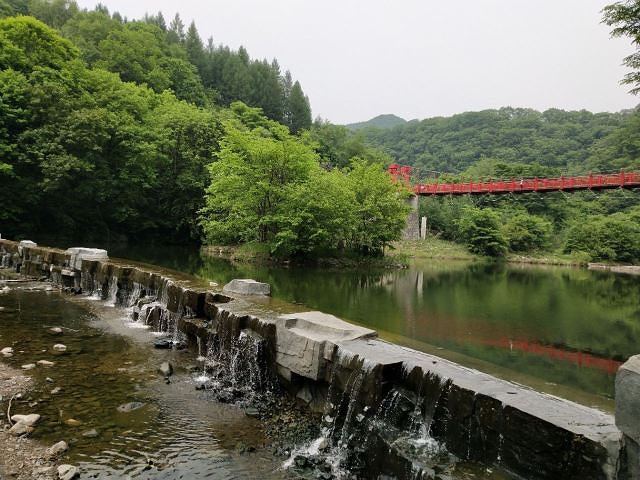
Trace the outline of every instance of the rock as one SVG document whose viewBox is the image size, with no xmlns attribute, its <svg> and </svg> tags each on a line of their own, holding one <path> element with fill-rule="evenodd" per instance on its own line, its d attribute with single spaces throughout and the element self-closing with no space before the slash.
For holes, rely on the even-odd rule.
<svg viewBox="0 0 640 480">
<path fill-rule="evenodd" d="M 62 389 L 61 387 L 54 387 L 56 388 L 52 389 L 50 393 L 53 395 L 56 395 L 60 393 Z"/>
<path fill-rule="evenodd" d="M 171 349 L 173 345 L 172 341 L 165 339 L 159 339 L 154 342 L 154 348 L 159 349 Z"/>
<path fill-rule="evenodd" d="M 37 361 L 37 363 L 38 365 L 46 367 L 50 367 L 54 365 L 54 362 L 49 361 L 45 360 L 41 360 Z"/>
<path fill-rule="evenodd" d="M 262 283 L 252 279 L 234 279 L 223 287 L 223 292 L 231 293 L 249 295 L 270 295 L 271 291 L 270 285 L 266 283 Z"/>
<path fill-rule="evenodd" d="M 627 436 L 634 440 L 636 444 L 640 444 L 640 423 L 638 419 L 640 416 L 640 355 L 636 355 L 629 358 L 619 369 L 616 376 L 615 385 L 615 422 L 618 428 Z"/>
<path fill-rule="evenodd" d="M 52 378 L 48 377 L 46 378 L 46 382 L 50 383 L 54 383 L 54 380 Z"/>
<path fill-rule="evenodd" d="M 68 349 L 67 348 L 64 344 L 56 344 L 53 346 L 53 350 L 57 352 L 64 352 Z"/>
<path fill-rule="evenodd" d="M 211 287 L 218 287 L 219 285 L 218 283 L 211 281 L 209 283 L 210 288 Z"/>
<path fill-rule="evenodd" d="M 65 419 L 64 423 L 69 426 L 73 427 L 77 427 L 82 425 L 82 422 L 76 419 L 70 418 L 66 420 Z"/>
<path fill-rule="evenodd" d="M 39 414 L 34 414 L 22 415 L 16 414 L 11 417 L 11 420 L 16 423 L 22 423 L 27 426 L 31 426 L 35 425 L 41 417 Z"/>
<path fill-rule="evenodd" d="M 82 436 L 88 438 L 95 438 L 99 436 L 99 434 L 96 429 L 92 429 L 82 433 Z"/>
<path fill-rule="evenodd" d="M 260 417 L 260 413 L 258 409 L 257 408 L 249 407 L 245 409 L 245 415 L 248 415 L 246 416 L 254 418 L 258 418 Z"/>
<path fill-rule="evenodd" d="M 12 347 L 6 347 L 1 350 L 0 349 L 0 354 L 7 358 L 13 356 L 14 351 Z"/>
<path fill-rule="evenodd" d="M 35 368 L 36 366 L 36 364 L 26 364 L 21 366 L 21 368 L 25 370 L 29 370 Z"/>
<path fill-rule="evenodd" d="M 107 251 L 103 249 L 80 247 L 67 248 L 66 253 L 71 255 L 70 263 L 70 267 L 76 270 L 81 270 L 83 260 L 94 261 L 103 261 L 108 260 L 108 255 Z"/>
<path fill-rule="evenodd" d="M 377 338 L 377 333 L 373 330 L 348 323 L 334 316 L 317 311 L 310 311 L 279 316 L 276 321 L 277 338 L 276 349 L 276 361 L 280 372 L 285 373 L 285 378 L 290 379 L 291 372 L 313 380 L 318 380 L 324 377 L 328 360 L 331 356 L 336 344 L 352 340 L 359 340 Z"/>
<path fill-rule="evenodd" d="M 297 455 L 294 459 L 294 461 L 295 465 L 299 468 L 304 468 L 308 466 L 309 464 L 308 460 L 305 456 L 301 455 Z"/>
<path fill-rule="evenodd" d="M 19 422 L 15 424 L 8 430 L 9 434 L 13 435 L 14 436 L 18 436 L 28 434 L 34 431 L 34 428 L 30 426 L 24 424 L 24 423 Z"/>
<path fill-rule="evenodd" d="M 318 450 L 322 451 L 323 450 L 327 449 L 329 445 L 326 437 L 323 437 L 318 441 L 317 446 Z"/>
<path fill-rule="evenodd" d="M 48 330 L 51 334 L 58 335 L 62 334 L 63 332 L 63 330 L 59 327 L 53 327 Z"/>
<path fill-rule="evenodd" d="M 45 456 L 47 459 L 51 459 L 55 458 L 68 449 L 68 444 L 64 441 L 60 441 L 48 448 L 45 452 Z"/>
<path fill-rule="evenodd" d="M 71 480 L 79 475 L 79 471 L 77 467 L 70 465 L 65 464 L 58 466 L 58 476 L 59 480 Z"/>
<path fill-rule="evenodd" d="M 166 361 L 162 363 L 158 369 L 158 370 L 164 377 L 168 377 L 172 375 L 173 373 L 173 367 L 171 363 L 167 361 Z"/>
<path fill-rule="evenodd" d="M 120 412 L 127 413 L 137 409 L 142 408 L 145 404 L 146 403 L 138 402 L 131 402 L 119 406 L 117 409 Z"/>
</svg>

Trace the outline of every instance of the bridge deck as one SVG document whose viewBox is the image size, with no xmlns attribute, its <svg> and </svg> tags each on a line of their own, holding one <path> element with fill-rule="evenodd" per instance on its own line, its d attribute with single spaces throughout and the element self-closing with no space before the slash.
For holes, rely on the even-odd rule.
<svg viewBox="0 0 640 480">
<path fill-rule="evenodd" d="M 532 179 L 480 182 L 432 184 L 419 184 L 414 187 L 416 194 L 421 196 L 442 195 L 464 195 L 497 194 L 564 191 L 589 190 L 599 190 L 617 188 L 640 188 L 640 173 L 634 172 L 621 172 L 613 174 L 594 175 L 540 179 L 536 178 Z"/>
</svg>

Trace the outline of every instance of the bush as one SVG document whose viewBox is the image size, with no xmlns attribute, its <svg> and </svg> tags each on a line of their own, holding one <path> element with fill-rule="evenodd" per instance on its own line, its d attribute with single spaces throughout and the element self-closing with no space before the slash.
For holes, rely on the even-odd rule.
<svg viewBox="0 0 640 480">
<path fill-rule="evenodd" d="M 471 252 L 492 257 L 501 257 L 506 253 L 507 247 L 507 242 L 500 229 L 499 215 L 492 209 L 481 209 L 473 207 L 469 207 L 464 210 L 462 218 L 458 222 L 458 227 L 461 235 Z"/>
<path fill-rule="evenodd" d="M 640 262 L 640 227 L 634 214 L 620 212 L 609 216 L 594 216 L 573 225 L 569 230 L 565 246 L 565 252 L 586 252 L 595 260 L 602 260 L 618 262 Z"/>
<path fill-rule="evenodd" d="M 510 218 L 504 226 L 502 230 L 507 241 L 510 250 L 517 252 L 524 252 L 534 250 L 540 250 L 548 247 L 550 243 L 550 238 L 552 230 L 551 222 L 539 216 L 522 213 L 518 213 Z"/>
</svg>

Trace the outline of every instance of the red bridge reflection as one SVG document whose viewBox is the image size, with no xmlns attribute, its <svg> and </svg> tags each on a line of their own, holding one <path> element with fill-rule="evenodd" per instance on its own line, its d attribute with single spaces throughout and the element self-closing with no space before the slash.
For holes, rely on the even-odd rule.
<svg viewBox="0 0 640 480">
<path fill-rule="evenodd" d="M 511 350 L 515 350 L 536 355 L 543 356 L 554 360 L 558 360 L 570 362 L 582 367 L 599 369 L 605 371 L 611 375 L 615 374 L 620 366 L 624 362 L 596 356 L 592 354 L 578 351 L 569 351 L 559 348 L 525 340 L 514 340 L 506 338 L 502 338 L 497 340 L 483 340 L 482 343 L 488 345 Z"/>
</svg>

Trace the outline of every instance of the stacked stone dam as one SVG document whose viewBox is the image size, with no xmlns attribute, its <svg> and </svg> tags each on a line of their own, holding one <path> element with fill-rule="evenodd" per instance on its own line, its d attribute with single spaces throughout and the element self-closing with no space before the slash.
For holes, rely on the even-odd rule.
<svg viewBox="0 0 640 480">
<path fill-rule="evenodd" d="M 261 388 L 274 382 L 313 412 L 322 415 L 324 431 L 329 442 L 337 448 L 352 450 L 362 475 L 369 479 L 388 474 L 398 478 L 424 479 L 434 478 L 434 471 L 421 460 L 421 451 L 414 446 L 423 445 L 426 438 L 434 439 L 456 457 L 499 467 L 527 479 L 630 479 L 624 440 L 611 415 L 504 381 L 446 360 L 379 340 L 375 331 L 349 324 L 335 317 L 318 312 L 309 312 L 281 315 L 262 306 L 257 310 L 251 298 L 234 298 L 146 268 L 107 260 L 79 259 L 64 251 L 0 240 L 0 265 L 37 278 L 45 277 L 77 293 L 96 294 L 121 306 L 136 306 L 136 313 L 157 328 L 170 328 L 171 322 L 192 341 L 206 344 L 220 352 L 246 347 L 238 339 L 249 338 L 261 347 L 251 353 L 264 370 L 263 378 L 252 388 Z"/>
</svg>

